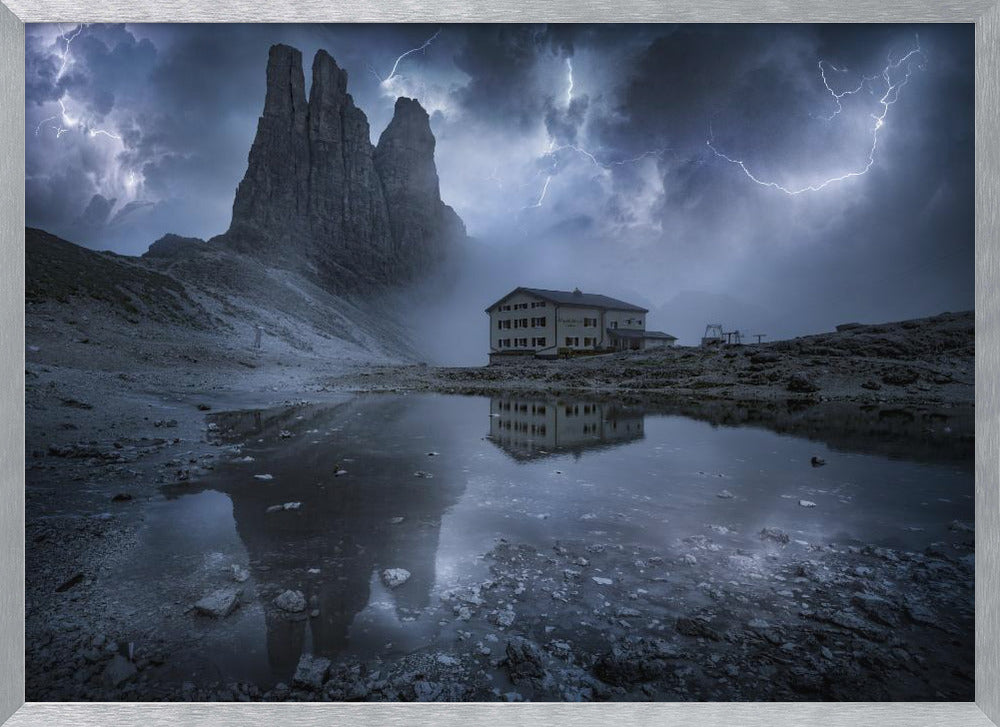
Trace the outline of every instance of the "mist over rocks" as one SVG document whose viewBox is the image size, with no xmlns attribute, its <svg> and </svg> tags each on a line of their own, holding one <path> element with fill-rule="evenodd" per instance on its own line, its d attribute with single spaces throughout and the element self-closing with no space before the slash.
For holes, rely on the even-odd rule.
<svg viewBox="0 0 1000 727">
<path fill-rule="evenodd" d="M 399 98 L 393 119 L 382 134 L 377 148 L 371 144 L 368 120 L 347 92 L 348 75 L 324 49 L 317 52 L 313 60 L 311 89 L 306 100 L 301 52 L 281 43 L 270 48 L 267 69 L 267 86 L 264 108 L 249 155 L 247 171 L 236 192 L 230 229 L 212 241 L 279 266 L 298 268 L 317 274 L 327 285 L 339 291 L 364 291 L 412 282 L 441 262 L 465 235 L 465 227 L 453 210 L 442 202 L 434 158 L 435 141 L 426 112 L 415 99 Z"/>
</svg>

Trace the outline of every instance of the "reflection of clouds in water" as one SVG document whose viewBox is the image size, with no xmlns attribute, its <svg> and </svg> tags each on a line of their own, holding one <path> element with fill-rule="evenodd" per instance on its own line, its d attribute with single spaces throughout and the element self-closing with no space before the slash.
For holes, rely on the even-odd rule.
<svg viewBox="0 0 1000 727">
<path fill-rule="evenodd" d="M 288 679 L 304 650 L 328 656 L 398 654 L 446 639 L 437 608 L 442 591 L 488 579 L 490 562 L 481 558 L 503 538 L 549 551 L 556 541 L 648 547 L 670 562 L 692 553 L 698 561 L 677 567 L 708 569 L 700 555 L 719 547 L 737 555 L 777 546 L 759 540 L 761 527 L 778 527 L 805 543 L 856 538 L 869 542 L 927 543 L 953 519 L 970 520 L 972 502 L 956 493 L 972 493 L 972 472 L 949 463 L 926 464 L 829 449 L 824 444 L 760 429 L 727 427 L 652 410 L 561 398 L 554 401 L 580 414 L 569 441 L 538 456 L 521 459 L 489 440 L 495 403 L 486 398 L 432 395 L 362 396 L 336 407 L 309 407 L 214 416 L 225 440 L 246 443 L 241 453 L 257 458 L 251 469 L 244 463 L 222 464 L 203 484 L 219 491 L 190 495 L 193 486 L 172 487 L 152 527 L 155 560 L 164 563 L 153 579 L 194 561 L 225 565 L 214 552 L 249 565 L 257 600 L 219 624 L 231 637 L 211 648 L 235 651 L 218 662 L 263 660 L 273 679 Z M 274 613 L 270 600 L 283 589 L 301 590 L 319 608 L 320 616 L 293 622 Z M 698 573 L 707 580 L 749 577 L 770 566 L 757 557 L 726 559 L 723 571 Z M 642 435 L 604 443 L 600 436 L 613 411 L 620 421 L 643 420 Z M 198 593 L 212 577 L 229 578 L 213 568 L 186 568 L 186 588 Z M 412 578 L 393 590 L 382 584 L 377 574 L 389 567 L 409 569 Z M 303 502 L 301 510 L 267 515 L 268 505 L 291 500 Z M 551 401 L 510 398 L 529 407 L 554 406 Z M 808 458 L 818 453 L 828 460 L 825 468 L 811 468 Z M 268 646 L 258 657 L 247 653 L 263 636 Z M 349 461 L 346 476 L 332 477 L 333 465 Z M 315 445 L 312 429 L 336 434 Z M 253 472 L 272 472 L 272 482 L 253 481 Z M 432 480 L 413 477 L 417 468 L 433 472 Z M 816 508 L 800 508 L 798 498 L 817 502 Z M 716 496 L 724 488 L 734 493 L 731 500 Z M 588 424 L 582 447 L 576 439 Z"/>
</svg>

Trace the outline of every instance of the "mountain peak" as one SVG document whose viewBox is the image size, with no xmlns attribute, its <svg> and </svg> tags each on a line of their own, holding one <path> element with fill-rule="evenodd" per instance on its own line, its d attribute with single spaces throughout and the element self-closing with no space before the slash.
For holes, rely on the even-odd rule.
<svg viewBox="0 0 1000 727">
<path fill-rule="evenodd" d="M 464 238 L 464 227 L 452 210 L 441 202 L 434 156 L 435 142 L 427 113 L 416 99 L 397 98 L 393 119 L 380 136 L 378 148 L 372 147 L 368 120 L 348 93 L 348 75 L 324 49 L 317 52 L 313 60 L 312 84 L 306 101 L 301 53 L 288 45 L 273 45 L 269 52 L 265 103 L 248 160 L 248 169 L 236 192 L 231 226 L 221 239 L 230 246 L 280 265 L 303 265 L 339 291 L 383 287 L 414 278 L 443 259 L 456 239 Z"/>
</svg>

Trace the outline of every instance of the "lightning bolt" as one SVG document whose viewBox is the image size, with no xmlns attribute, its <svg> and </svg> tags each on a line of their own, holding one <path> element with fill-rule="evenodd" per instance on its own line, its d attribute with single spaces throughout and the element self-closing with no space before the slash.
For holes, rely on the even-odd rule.
<svg viewBox="0 0 1000 727">
<path fill-rule="evenodd" d="M 75 30 L 72 35 L 67 36 L 65 30 L 57 37 L 63 40 L 65 44 L 61 57 L 61 64 L 56 76 L 57 83 L 62 78 L 71 60 L 70 51 L 70 47 L 72 43 L 80 34 L 86 26 L 86 24 L 80 24 Z M 59 28 L 62 29 L 60 24 Z"/>
<path fill-rule="evenodd" d="M 552 180 L 552 175 L 545 176 L 546 177 L 539 196 L 534 204 L 528 205 L 522 209 L 540 208 L 542 205 L 548 190 L 550 184 Z"/>
<path fill-rule="evenodd" d="M 916 46 L 896 61 L 893 61 L 891 51 L 887 58 L 887 64 L 878 75 L 863 78 L 857 87 L 838 94 L 829 85 L 823 67 L 823 61 L 819 62 L 820 74 L 826 89 L 835 100 L 837 107 L 835 111 L 827 120 L 831 120 L 842 111 L 841 99 L 845 96 L 857 93 L 865 86 L 881 78 L 885 85 L 885 90 L 878 102 L 881 107 L 881 113 L 870 115 L 872 120 L 871 143 L 864 167 L 816 183 L 796 188 L 787 187 L 776 182 L 762 179 L 751 171 L 744 160 L 731 157 L 718 150 L 714 145 L 714 135 L 710 124 L 709 129 L 709 137 L 706 144 L 716 156 L 740 168 L 749 179 L 760 186 L 776 189 L 790 196 L 819 191 L 831 185 L 865 175 L 874 166 L 880 131 L 885 125 L 890 107 L 898 101 L 901 90 L 909 82 L 912 72 L 911 59 L 918 55 L 926 58 L 919 44 L 919 37 L 915 36 Z M 903 66 L 906 63 L 906 71 L 901 79 L 893 80 L 893 72 Z M 840 70 L 831 65 L 831 69 Z"/>
<path fill-rule="evenodd" d="M 554 170 L 558 162 L 559 153 L 566 151 L 571 151 L 585 159 L 598 169 L 604 172 L 609 172 L 612 168 L 637 163 L 652 156 L 661 157 L 668 150 L 664 149 L 656 149 L 643 152 L 635 157 L 605 162 L 601 162 L 594 153 L 577 144 L 565 144 L 556 146 L 555 141 L 550 136 L 548 145 L 542 157 L 549 160 L 550 171 L 546 175 L 540 192 L 534 203 L 521 207 L 521 211 L 541 207 L 554 176 Z M 566 86 L 565 104 L 567 108 L 571 105 L 575 86 L 573 65 L 571 56 L 565 59 L 566 77 Z"/>
<path fill-rule="evenodd" d="M 568 107 L 571 105 L 574 86 L 572 58 L 567 56 L 566 61 L 568 84 L 566 95 L 566 106 Z"/>
<path fill-rule="evenodd" d="M 42 120 L 36 127 L 35 133 L 37 137 L 43 128 L 50 128 L 55 131 L 55 135 L 57 139 L 66 133 L 74 129 L 84 129 L 90 138 L 100 135 L 122 142 L 122 137 L 105 129 L 91 128 L 79 118 L 71 116 L 66 107 L 66 95 L 57 100 L 61 110 L 61 114 L 54 115 Z M 62 124 L 52 124 L 57 118 Z"/>
<path fill-rule="evenodd" d="M 400 64 L 405 58 L 412 54 L 425 51 L 437 38 L 441 34 L 440 28 L 419 47 L 408 50 L 397 57 L 389 74 L 383 79 L 373 67 L 369 64 L 369 71 L 378 79 L 380 84 L 384 86 L 397 76 L 397 72 Z"/>
</svg>

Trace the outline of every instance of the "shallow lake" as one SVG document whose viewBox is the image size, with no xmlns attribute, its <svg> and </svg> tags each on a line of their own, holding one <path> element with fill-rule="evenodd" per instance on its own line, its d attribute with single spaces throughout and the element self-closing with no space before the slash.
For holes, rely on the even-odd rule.
<svg viewBox="0 0 1000 727">
<path fill-rule="evenodd" d="M 151 503 L 127 570 L 114 576 L 119 597 L 181 640 L 189 642 L 188 656 L 169 662 L 178 680 L 254 681 L 263 685 L 289 680 L 302 653 L 381 659 L 454 641 L 456 627 L 435 610 L 444 591 L 489 577 L 484 555 L 502 539 L 549 550 L 563 540 L 644 546 L 676 559 L 682 539 L 708 533 L 747 553 L 763 547 L 758 533 L 765 527 L 780 528 L 802 543 L 862 543 L 917 550 L 948 537 L 952 520 L 972 521 L 974 475 L 968 436 L 955 432 L 955 447 L 948 447 L 951 424 L 943 416 L 916 428 L 937 427 L 933 457 L 920 438 L 896 437 L 885 456 L 868 441 L 855 448 L 756 427 L 731 427 L 633 405 L 565 399 L 420 395 L 362 395 L 345 402 L 212 416 L 220 442 L 239 449 L 196 483 L 167 487 L 163 499 Z M 243 605 L 226 619 L 167 615 L 216 588 L 231 585 L 233 564 L 250 570 Z M 274 612 L 270 601 L 286 588 L 304 592 L 312 615 L 294 621 Z M 386 568 L 406 568 L 410 580 L 392 590 L 378 576 Z M 297 509 L 268 510 L 285 503 L 300 503 Z"/>
</svg>

